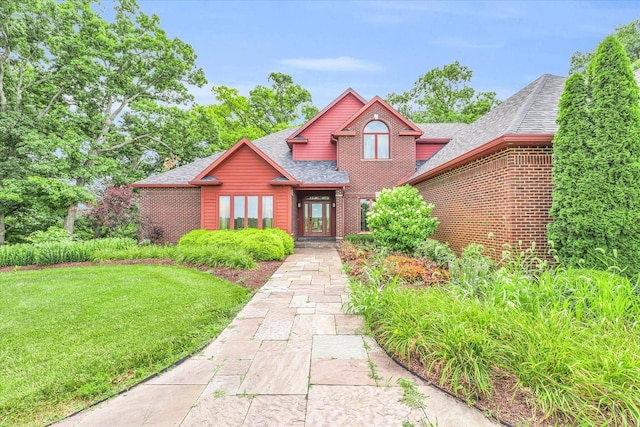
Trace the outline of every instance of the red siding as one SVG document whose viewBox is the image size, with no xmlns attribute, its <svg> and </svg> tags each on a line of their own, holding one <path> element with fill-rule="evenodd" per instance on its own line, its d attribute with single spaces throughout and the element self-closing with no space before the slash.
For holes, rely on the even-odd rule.
<svg viewBox="0 0 640 427">
<path fill-rule="evenodd" d="M 270 181 L 282 175 L 251 149 L 245 146 L 236 152 L 223 163 L 214 169 L 211 174 L 223 184 L 216 186 L 202 186 L 201 218 L 202 228 L 214 230 L 218 228 L 218 195 L 248 195 L 253 196 L 274 195 L 274 226 L 282 229 L 290 233 L 292 232 L 291 225 L 290 210 L 291 191 L 290 187 L 276 186 L 271 185 Z"/>
<path fill-rule="evenodd" d="M 427 160 L 443 147 L 446 143 L 416 143 L 416 160 Z"/>
<path fill-rule="evenodd" d="M 336 160 L 336 144 L 331 143 L 331 135 L 337 128 L 351 117 L 362 108 L 363 103 L 353 95 L 349 94 L 335 105 L 307 129 L 301 134 L 308 139 L 308 143 L 304 144 L 294 144 L 293 149 L 293 160 Z"/>
</svg>

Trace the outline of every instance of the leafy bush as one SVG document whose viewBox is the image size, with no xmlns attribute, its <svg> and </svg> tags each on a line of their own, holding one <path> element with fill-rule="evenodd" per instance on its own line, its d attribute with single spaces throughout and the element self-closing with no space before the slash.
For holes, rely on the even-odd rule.
<svg viewBox="0 0 640 427">
<path fill-rule="evenodd" d="M 31 243 L 58 242 L 68 242 L 73 240 L 68 231 L 62 228 L 53 226 L 54 227 L 50 227 L 45 231 L 39 230 L 32 233 L 25 239 Z"/>
<path fill-rule="evenodd" d="M 399 251 L 411 254 L 418 243 L 434 233 L 439 223 L 436 218 L 429 216 L 434 206 L 425 202 L 417 189 L 409 185 L 390 189 L 384 189 L 380 194 L 375 203 L 372 211 L 368 212 L 368 224 L 373 231 L 374 241 L 379 245 L 395 251 Z"/>
<path fill-rule="evenodd" d="M 101 262 L 111 260 L 153 259 L 174 259 L 177 247 L 173 246 L 145 245 L 116 250 L 96 250 L 91 256 L 91 262 Z"/>
<path fill-rule="evenodd" d="M 212 232 L 209 230 L 202 229 L 198 229 L 187 233 L 181 237 L 178 243 L 179 246 L 192 245 L 200 244 L 200 239 L 204 236 L 209 234 Z"/>
<path fill-rule="evenodd" d="M 265 231 L 275 235 L 280 239 L 283 245 L 285 255 L 289 255 L 294 253 L 294 247 L 295 243 L 293 237 L 284 231 L 278 228 L 271 229 L 265 229 Z"/>
<path fill-rule="evenodd" d="M 267 233 L 251 233 L 250 235 L 244 238 L 240 244 L 240 247 L 245 250 L 257 261 L 283 260 L 285 255 L 284 248 L 281 240 L 273 234 Z"/>
<path fill-rule="evenodd" d="M 448 243 L 442 243 L 434 239 L 426 239 L 416 245 L 414 253 L 416 255 L 430 260 L 434 262 L 439 266 L 446 266 L 457 259 L 456 255 L 454 251 L 450 249 Z"/>
<path fill-rule="evenodd" d="M 483 287 L 493 280 L 495 265 L 491 257 L 486 255 L 484 246 L 479 244 L 471 244 L 463 249 L 461 257 L 455 260 L 450 266 L 450 281 L 460 289 L 472 295 L 478 295 Z"/>
</svg>

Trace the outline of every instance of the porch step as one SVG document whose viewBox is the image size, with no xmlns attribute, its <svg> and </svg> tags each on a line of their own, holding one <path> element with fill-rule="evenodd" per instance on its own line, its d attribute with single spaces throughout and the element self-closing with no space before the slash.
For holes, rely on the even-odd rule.
<svg viewBox="0 0 640 427">
<path fill-rule="evenodd" d="M 337 247 L 337 243 L 335 237 L 299 237 L 295 242 L 295 248 L 333 248 Z"/>
</svg>

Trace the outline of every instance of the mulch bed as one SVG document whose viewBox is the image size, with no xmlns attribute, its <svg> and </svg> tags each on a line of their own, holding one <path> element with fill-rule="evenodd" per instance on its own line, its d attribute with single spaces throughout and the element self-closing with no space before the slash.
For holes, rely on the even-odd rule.
<svg viewBox="0 0 640 427">
<path fill-rule="evenodd" d="M 197 269 L 204 272 L 208 272 L 216 276 L 237 284 L 253 291 L 257 290 L 264 285 L 279 267 L 283 261 L 267 261 L 265 262 L 256 262 L 258 267 L 253 270 L 237 270 L 221 267 L 212 268 L 200 266 L 180 264 L 182 266 Z M 108 261 L 100 263 L 82 262 L 64 263 L 51 265 L 37 266 L 20 266 L 18 270 L 37 270 L 49 268 L 63 268 L 112 264 L 124 265 L 139 264 L 178 265 L 173 261 L 164 259 L 143 259 L 141 260 L 120 260 Z M 16 267 L 1 267 L 0 273 L 14 271 Z"/>
</svg>

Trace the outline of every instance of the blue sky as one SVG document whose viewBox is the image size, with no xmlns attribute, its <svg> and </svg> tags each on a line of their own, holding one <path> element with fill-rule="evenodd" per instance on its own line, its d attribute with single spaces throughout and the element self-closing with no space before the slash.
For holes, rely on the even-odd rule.
<svg viewBox="0 0 640 427">
<path fill-rule="evenodd" d="M 640 3 L 636 1 L 605 1 L 583 2 L 561 1 L 448 1 L 274 1 L 138 0 L 144 13 L 158 15 L 163 29 L 172 37 L 177 37 L 193 46 L 198 56 L 197 65 L 204 69 L 209 82 L 206 87 L 192 90 L 198 103 L 205 104 L 216 102 L 210 91 L 211 85 L 224 85 L 237 88 L 243 95 L 258 84 L 268 85 L 266 78 L 271 71 L 285 72 L 311 92 L 315 106 L 322 108 L 350 86 L 367 99 L 410 89 L 417 78 L 432 68 L 458 61 L 473 71 L 472 87 L 481 91 L 496 91 L 502 101 L 544 73 L 566 76 L 572 52 L 590 50 L 617 27 L 640 18 Z"/>
</svg>

